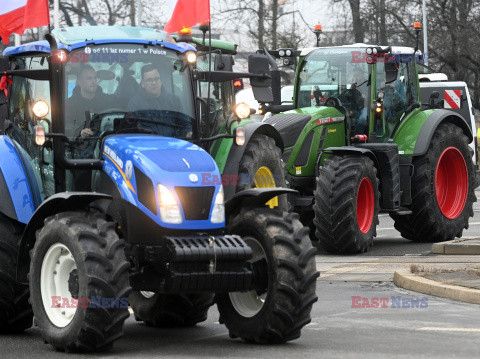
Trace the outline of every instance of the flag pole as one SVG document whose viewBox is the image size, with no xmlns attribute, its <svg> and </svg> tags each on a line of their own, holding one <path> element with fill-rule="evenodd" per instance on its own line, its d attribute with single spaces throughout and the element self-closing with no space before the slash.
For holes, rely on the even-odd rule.
<svg viewBox="0 0 480 359">
<path fill-rule="evenodd" d="M 54 28 L 57 29 L 60 27 L 59 22 L 59 0 L 54 0 Z"/>
</svg>

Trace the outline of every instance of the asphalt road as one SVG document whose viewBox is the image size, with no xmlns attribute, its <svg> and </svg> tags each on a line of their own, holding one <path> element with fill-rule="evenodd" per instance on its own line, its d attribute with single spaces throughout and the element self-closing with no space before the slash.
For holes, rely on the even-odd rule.
<svg viewBox="0 0 480 359">
<path fill-rule="evenodd" d="M 183 329 L 152 329 L 136 322 L 132 316 L 125 322 L 125 336 L 116 343 L 113 351 L 101 356 L 108 358 L 150 358 L 154 357 L 171 358 L 275 358 L 378 358 L 392 357 L 399 358 L 477 358 L 479 354 L 480 328 L 480 306 L 425 295 L 397 288 L 392 282 L 393 272 L 398 268 L 406 268 L 413 263 L 429 263 L 449 268 L 470 263 L 480 263 L 480 256 L 437 256 L 429 254 L 432 244 L 418 244 L 402 239 L 393 227 L 393 222 L 388 216 L 382 215 L 375 245 L 365 254 L 354 256 L 333 256 L 321 254 L 316 257 L 317 267 L 322 273 L 317 286 L 318 301 L 313 307 L 312 322 L 304 328 L 301 339 L 285 344 L 274 346 L 246 344 L 240 340 L 231 340 L 225 327 L 218 323 L 218 313 L 215 307 L 211 308 L 207 321 L 193 328 Z M 65 358 L 65 354 L 55 352 L 50 345 L 44 345 L 38 329 L 34 327 L 21 336 L 0 336 L 0 359 L 19 358 Z M 352 297 L 368 298 L 369 303 L 373 297 L 388 298 L 388 308 L 355 308 Z M 480 236 L 480 204 L 475 204 L 475 215 L 470 221 L 470 229 L 463 234 L 466 236 Z M 412 298 L 428 302 L 428 307 L 392 308 L 393 301 L 404 300 L 408 303 Z M 73 355 L 74 358 L 93 357 L 84 355 Z"/>
</svg>

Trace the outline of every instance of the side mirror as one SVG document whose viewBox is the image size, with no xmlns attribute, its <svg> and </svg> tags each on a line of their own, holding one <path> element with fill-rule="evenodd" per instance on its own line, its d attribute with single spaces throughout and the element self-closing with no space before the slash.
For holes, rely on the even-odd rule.
<svg viewBox="0 0 480 359">
<path fill-rule="evenodd" d="M 387 84 L 392 82 L 396 80 L 398 72 L 397 64 L 395 63 L 385 63 L 385 81 Z"/>
<path fill-rule="evenodd" d="M 258 54 L 254 54 L 249 56 L 248 61 L 249 73 L 256 75 L 258 75 L 250 78 L 250 82 L 252 86 L 253 93 L 256 100 L 261 103 L 268 103 L 273 102 L 273 92 L 271 87 L 272 83 L 269 59 L 264 55 Z"/>
<path fill-rule="evenodd" d="M 232 55 L 224 54 L 216 54 L 215 57 L 215 71 L 225 71 L 232 72 L 233 70 L 234 60 Z"/>
<path fill-rule="evenodd" d="M 433 108 L 436 107 L 436 101 L 434 101 L 440 97 L 440 93 L 437 91 L 433 91 L 430 96 L 429 101 L 429 107 Z"/>
</svg>

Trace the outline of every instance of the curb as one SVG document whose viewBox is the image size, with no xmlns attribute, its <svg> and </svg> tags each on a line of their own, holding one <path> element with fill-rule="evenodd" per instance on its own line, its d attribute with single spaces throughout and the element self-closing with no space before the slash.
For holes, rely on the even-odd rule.
<svg viewBox="0 0 480 359">
<path fill-rule="evenodd" d="M 405 289 L 436 296 L 474 304 L 480 304 L 480 290 L 459 286 L 443 284 L 433 280 L 427 279 L 411 273 L 410 271 L 404 270 L 402 271 L 395 271 L 393 280 L 396 285 Z"/>
<path fill-rule="evenodd" d="M 476 243 L 468 244 L 468 239 L 461 241 L 457 239 L 455 240 L 438 243 L 433 243 L 431 251 L 434 254 L 447 254 L 468 255 L 480 255 L 480 243 Z"/>
</svg>

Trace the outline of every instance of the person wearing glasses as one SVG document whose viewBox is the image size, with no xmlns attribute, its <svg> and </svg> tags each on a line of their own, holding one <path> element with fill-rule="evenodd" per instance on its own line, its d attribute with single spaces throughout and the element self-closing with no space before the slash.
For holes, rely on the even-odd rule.
<svg viewBox="0 0 480 359">
<path fill-rule="evenodd" d="M 129 102 L 127 109 L 129 111 L 156 110 L 165 110 L 178 111 L 181 107 L 181 103 L 177 96 L 163 91 L 161 78 L 158 69 L 151 64 L 147 64 L 142 67 L 141 72 L 141 86 L 140 90 Z"/>
<path fill-rule="evenodd" d="M 191 136 L 191 122 L 185 114 L 182 103 L 176 95 L 166 92 L 162 85 L 162 81 L 158 69 L 151 64 L 147 64 L 142 67 L 141 72 L 141 87 L 137 94 L 131 98 L 128 104 L 127 109 L 133 116 L 140 119 L 137 123 L 137 126 L 168 137 L 187 137 Z M 143 119 L 150 121 L 141 121 Z M 154 122 L 158 122 L 157 126 Z"/>
</svg>

